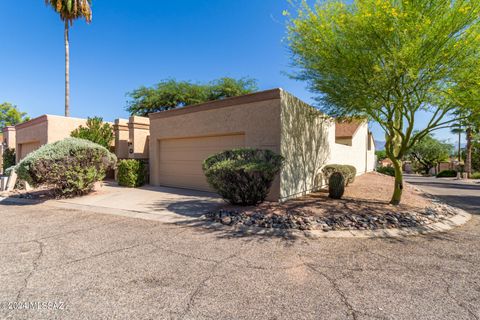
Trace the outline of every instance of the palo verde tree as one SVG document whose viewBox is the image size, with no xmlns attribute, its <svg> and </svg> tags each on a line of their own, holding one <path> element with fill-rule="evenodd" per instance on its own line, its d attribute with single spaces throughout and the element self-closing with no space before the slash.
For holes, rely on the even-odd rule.
<svg viewBox="0 0 480 320">
<path fill-rule="evenodd" d="M 402 159 L 417 142 L 434 130 L 448 126 L 457 119 L 449 117 L 457 107 L 439 96 L 451 86 L 450 79 L 467 67 L 468 57 L 478 49 L 480 38 L 478 34 L 478 20 L 480 0 L 441 0 L 419 1 L 385 0 L 356 0 L 349 4 L 338 1 L 319 3 L 312 8 L 304 0 L 288 26 L 288 38 L 294 65 L 298 67 L 297 79 L 307 81 L 311 90 L 319 95 L 318 100 L 325 111 L 334 116 L 365 116 L 377 122 L 386 134 L 385 150 L 395 169 L 395 187 L 390 203 L 396 205 L 400 203 L 403 189 Z M 430 117 L 422 130 L 414 131 L 419 111 L 425 111 Z"/>
<path fill-rule="evenodd" d="M 459 162 L 461 158 L 461 133 L 465 133 L 466 140 L 465 165 L 465 171 L 469 179 L 472 173 L 472 152 L 474 136 L 480 132 L 480 64 L 476 63 L 480 58 L 480 52 L 475 53 L 477 54 L 469 56 L 470 62 L 466 64 L 474 67 L 466 69 L 462 72 L 458 73 L 456 78 L 452 79 L 453 86 L 447 89 L 446 99 L 453 105 L 459 106 L 456 112 L 456 115 L 460 121 L 453 126 L 451 132 L 459 134 L 459 147 L 458 145 Z"/>
<path fill-rule="evenodd" d="M 127 103 L 127 110 L 131 115 L 145 116 L 153 112 L 163 111 L 176 108 L 210 101 L 223 99 L 242 95 L 256 91 L 257 89 L 256 81 L 248 78 L 236 79 L 226 77 L 204 84 L 194 83 L 186 81 L 166 80 L 159 83 L 153 87 L 140 87 L 127 95 L 131 98 Z"/>
<path fill-rule="evenodd" d="M 69 27 L 73 25 L 73 21 L 80 18 L 84 18 L 88 24 L 92 19 L 91 0 L 45 0 L 46 4 L 51 6 L 59 15 L 64 24 L 65 61 L 65 116 L 70 117 L 70 108 L 69 104 L 70 98 L 70 61 L 69 38 Z"/>
</svg>

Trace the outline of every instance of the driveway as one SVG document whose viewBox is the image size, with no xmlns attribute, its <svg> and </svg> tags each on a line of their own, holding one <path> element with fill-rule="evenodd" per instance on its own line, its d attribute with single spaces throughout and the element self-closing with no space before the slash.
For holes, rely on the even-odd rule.
<svg viewBox="0 0 480 320">
<path fill-rule="evenodd" d="M 455 178 L 447 178 L 425 177 L 414 175 L 406 175 L 405 180 L 427 192 L 434 195 L 450 205 L 459 207 L 473 214 L 480 214 L 480 181 L 472 181 L 458 180 Z"/>
<path fill-rule="evenodd" d="M 209 210 L 225 203 L 217 194 L 207 192 L 184 189 L 152 186 L 146 186 L 139 188 L 131 188 L 121 187 L 113 182 L 106 182 L 104 186 L 96 189 L 94 193 L 86 196 L 68 199 L 48 201 L 47 203 L 58 208 L 63 208 L 68 209 L 75 208 L 80 210 L 89 211 L 100 213 L 120 215 L 164 222 L 178 222 L 188 220 L 196 219 Z"/>
<path fill-rule="evenodd" d="M 42 204 L 34 206 L 0 206 L 0 318 L 25 319 L 456 319 L 478 319 L 480 314 L 480 221 L 477 215 L 466 225 L 442 234 L 395 239 L 327 239 L 283 238 L 259 236 L 242 236 L 226 230 L 211 230 L 196 222 L 168 223 L 76 210 L 67 210 Z M 30 302 L 28 310 L 7 310 L 12 302 Z"/>
</svg>

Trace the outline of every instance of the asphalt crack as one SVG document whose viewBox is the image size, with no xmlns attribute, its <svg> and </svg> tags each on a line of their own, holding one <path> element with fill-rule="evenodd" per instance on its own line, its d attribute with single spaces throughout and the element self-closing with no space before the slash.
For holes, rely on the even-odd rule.
<svg viewBox="0 0 480 320">
<path fill-rule="evenodd" d="M 39 247 L 37 256 L 34 259 L 32 263 L 32 269 L 27 275 L 24 279 L 24 283 L 22 287 L 18 290 L 16 297 L 16 300 L 18 303 L 22 295 L 28 286 L 30 280 L 33 275 L 37 270 L 39 263 L 39 262 L 43 256 L 44 252 L 44 246 L 43 242 L 37 240 L 33 241 L 38 244 Z"/>
</svg>

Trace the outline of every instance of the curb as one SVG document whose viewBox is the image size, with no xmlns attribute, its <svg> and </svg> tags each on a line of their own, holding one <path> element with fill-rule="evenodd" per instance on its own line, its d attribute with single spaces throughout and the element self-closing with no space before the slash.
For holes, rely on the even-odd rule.
<svg viewBox="0 0 480 320">
<path fill-rule="evenodd" d="M 58 208 L 88 211 L 140 219 L 168 223 L 182 223 L 199 224 L 203 227 L 214 230 L 236 232 L 246 236 L 249 235 L 291 237 L 305 237 L 313 239 L 322 238 L 394 238 L 410 236 L 416 236 L 448 231 L 466 223 L 472 218 L 472 215 L 459 208 L 453 207 L 458 213 L 455 215 L 441 220 L 441 221 L 417 227 L 399 228 L 368 230 L 339 230 L 335 231 L 309 230 L 266 228 L 251 226 L 230 226 L 208 220 L 204 216 L 200 218 L 190 218 L 184 217 L 176 219 L 173 216 L 161 217 L 140 211 L 112 209 L 103 207 L 78 205 L 63 202 L 55 200 L 45 201 L 30 199 L 0 197 L 0 204 L 4 203 L 22 205 L 34 205 L 43 203 Z"/>
</svg>

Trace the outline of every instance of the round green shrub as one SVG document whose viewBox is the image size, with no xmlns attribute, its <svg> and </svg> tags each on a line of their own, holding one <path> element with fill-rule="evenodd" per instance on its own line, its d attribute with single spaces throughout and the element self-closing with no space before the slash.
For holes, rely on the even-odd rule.
<svg viewBox="0 0 480 320">
<path fill-rule="evenodd" d="M 114 167 L 116 163 L 116 156 L 111 153 L 104 147 L 92 142 L 86 140 L 75 138 L 66 138 L 66 139 L 50 144 L 45 145 L 25 157 L 15 168 L 19 177 L 34 186 L 43 185 L 51 186 L 58 196 L 69 197 L 86 194 L 92 191 L 95 182 L 100 181 L 104 178 L 107 170 Z"/>
<path fill-rule="evenodd" d="M 120 160 L 117 167 L 118 169 L 117 176 L 118 184 L 122 186 L 131 187 L 133 188 L 141 186 L 145 184 L 146 168 L 145 164 L 141 161 L 133 159 L 128 159 L 126 160 Z"/>
<path fill-rule="evenodd" d="M 474 172 L 473 174 L 472 172 L 471 179 L 480 179 L 480 172 Z"/>
<path fill-rule="evenodd" d="M 265 200 L 274 179 L 281 169 L 283 161 L 283 157 L 269 150 L 243 148 L 241 149 L 228 150 L 211 156 L 204 161 L 203 165 L 203 169 L 209 184 L 228 202 L 235 205 L 257 205 Z"/>
<path fill-rule="evenodd" d="M 391 176 L 395 176 L 395 169 L 393 167 L 389 166 L 380 166 L 376 168 L 376 171 L 383 174 Z"/>
<path fill-rule="evenodd" d="M 347 185 L 353 182 L 354 182 L 356 175 L 357 171 L 355 167 L 350 165 L 334 164 L 328 164 L 330 165 L 326 165 L 322 168 L 322 172 L 326 181 L 329 181 L 330 177 L 333 173 L 338 172 L 342 174 L 345 179 L 346 186 Z"/>
<path fill-rule="evenodd" d="M 437 178 L 448 177 L 456 177 L 457 175 L 457 171 L 455 170 L 444 170 L 440 172 L 436 175 Z"/>
</svg>

